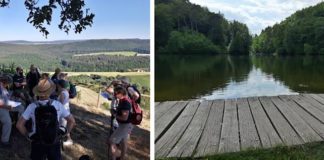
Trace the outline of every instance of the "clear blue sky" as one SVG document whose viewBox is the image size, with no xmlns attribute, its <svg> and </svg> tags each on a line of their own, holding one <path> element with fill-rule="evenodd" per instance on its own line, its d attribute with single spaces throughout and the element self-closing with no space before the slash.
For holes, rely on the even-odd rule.
<svg viewBox="0 0 324 160">
<path fill-rule="evenodd" d="M 86 8 L 90 8 L 90 11 L 95 14 L 94 23 L 92 27 L 85 30 L 80 34 L 74 34 L 74 32 L 70 32 L 69 35 L 58 29 L 59 19 L 59 9 L 54 13 L 52 23 L 48 28 L 50 33 L 47 39 L 37 30 L 30 24 L 26 20 L 28 15 L 28 11 L 25 8 L 23 0 L 11 0 L 9 8 L 0 8 L 0 41 L 15 40 L 46 41 L 44 40 L 62 40 L 85 39 L 108 39 L 131 38 L 149 39 L 150 35 L 150 0 L 85 0 Z M 47 1 L 49 0 L 39 0 L 41 1 Z"/>
<path fill-rule="evenodd" d="M 219 12 L 223 13 L 226 18 L 230 20 L 237 20 L 246 24 L 247 24 L 250 30 L 254 34 L 260 34 L 261 30 L 268 26 L 271 26 L 275 24 L 280 22 L 298 10 L 308 7 L 316 4 L 324 0 L 189 0 L 192 2 L 204 6 L 208 7 L 209 10 L 213 12 Z"/>
</svg>

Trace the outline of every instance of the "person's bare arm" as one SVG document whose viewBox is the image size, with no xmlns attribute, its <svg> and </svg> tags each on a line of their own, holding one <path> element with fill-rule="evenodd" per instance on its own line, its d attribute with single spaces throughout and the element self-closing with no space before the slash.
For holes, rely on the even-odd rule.
<svg viewBox="0 0 324 160">
<path fill-rule="evenodd" d="M 64 99 L 65 99 L 64 95 L 61 91 L 59 98 L 60 96 L 59 101 L 63 104 L 64 103 Z"/>
<path fill-rule="evenodd" d="M 130 93 L 131 97 L 133 100 L 137 100 L 140 96 L 133 88 L 128 88 L 128 92 Z"/>
<path fill-rule="evenodd" d="M 25 78 L 21 84 L 22 85 L 24 86 L 27 85 L 26 79 Z"/>
<path fill-rule="evenodd" d="M 128 118 L 129 114 L 129 110 L 122 110 L 122 114 L 121 115 L 117 115 L 116 119 L 117 118 L 119 120 L 126 121 Z"/>
<path fill-rule="evenodd" d="M 65 118 L 67 121 L 67 129 L 66 127 L 67 131 L 67 134 L 69 134 L 76 124 L 74 117 L 70 114 L 69 116 Z"/>
<path fill-rule="evenodd" d="M 28 132 L 25 126 L 26 120 L 22 117 L 21 116 L 16 125 L 16 126 L 20 133 L 25 136 L 28 136 Z"/>
<path fill-rule="evenodd" d="M 5 105 L 3 100 L 0 99 L 0 108 L 1 108 Z"/>
</svg>

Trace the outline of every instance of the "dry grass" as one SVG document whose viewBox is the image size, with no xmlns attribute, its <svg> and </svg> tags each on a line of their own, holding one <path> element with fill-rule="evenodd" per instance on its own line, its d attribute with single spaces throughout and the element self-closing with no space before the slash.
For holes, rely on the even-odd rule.
<svg viewBox="0 0 324 160">
<path fill-rule="evenodd" d="M 110 113 L 106 110 L 96 107 L 98 94 L 88 88 L 77 87 L 81 94 L 79 99 L 76 98 L 71 101 L 71 112 L 75 117 L 77 124 L 76 128 L 72 131 L 71 135 L 74 143 L 71 147 L 66 147 L 62 154 L 65 160 L 77 160 L 81 155 L 86 154 L 97 160 L 107 159 L 107 146 L 105 142 L 108 136 L 109 130 Z M 143 160 L 149 159 L 150 139 L 150 135 L 149 116 L 146 116 L 141 126 L 136 126 L 133 131 L 129 142 L 128 159 Z M 9 150 L 0 149 L 0 160 L 24 160 L 28 159 L 30 151 L 30 143 L 14 129 L 11 136 L 13 147 Z M 103 102 L 104 98 L 99 100 Z"/>
</svg>

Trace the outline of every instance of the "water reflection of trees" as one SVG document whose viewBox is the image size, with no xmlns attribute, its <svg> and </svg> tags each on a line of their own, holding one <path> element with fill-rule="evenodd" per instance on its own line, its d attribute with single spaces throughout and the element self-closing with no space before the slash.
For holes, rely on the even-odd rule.
<svg viewBox="0 0 324 160">
<path fill-rule="evenodd" d="M 195 98 L 200 95 L 204 95 L 210 93 L 214 90 L 224 88 L 231 81 L 240 82 L 246 80 L 248 74 L 252 68 L 252 64 L 249 57 L 245 56 L 238 57 L 222 56 L 169 56 L 157 56 L 155 63 L 155 93 L 156 101 L 170 100 L 189 99 Z"/>
<path fill-rule="evenodd" d="M 265 56 L 259 56 L 255 57 L 252 57 L 252 62 L 256 67 L 261 69 L 265 73 L 273 75 L 275 79 L 282 82 L 291 89 L 298 92 L 319 93 L 323 93 L 324 89 L 324 56 Z"/>
</svg>

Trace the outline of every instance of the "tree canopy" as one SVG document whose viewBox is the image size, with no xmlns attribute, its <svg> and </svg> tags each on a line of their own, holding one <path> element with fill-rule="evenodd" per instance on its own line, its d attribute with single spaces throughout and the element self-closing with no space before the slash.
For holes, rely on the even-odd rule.
<svg viewBox="0 0 324 160">
<path fill-rule="evenodd" d="M 303 9 L 295 13 L 282 22 L 271 27 L 268 27 L 262 31 L 260 35 L 254 38 L 252 47 L 254 53 L 273 54 L 277 54 L 282 55 L 286 54 L 293 55 L 313 55 L 324 54 L 324 3 L 322 2 L 314 6 Z"/>
<path fill-rule="evenodd" d="M 224 53 L 237 54 L 249 54 L 249 52 L 251 41 L 251 37 L 248 29 L 245 24 L 235 21 L 231 22 L 225 19 L 221 13 L 212 13 L 205 7 L 190 3 L 189 0 L 156 0 L 155 15 L 156 54 L 203 54 L 207 53 L 212 54 Z"/>
<path fill-rule="evenodd" d="M 53 10 L 58 8 L 61 10 L 60 15 L 60 22 L 58 28 L 62 30 L 68 34 L 72 28 L 74 31 L 74 33 L 80 33 L 88 27 L 91 27 L 93 23 L 94 14 L 90 13 L 90 9 L 88 8 L 85 9 L 85 4 L 84 0 L 48 0 L 48 2 L 43 5 L 39 5 L 39 0 L 25 0 L 24 4 L 29 13 L 27 20 L 30 23 L 37 29 L 46 37 L 48 36 L 49 32 L 46 27 L 46 25 L 51 25 Z M 0 0 L 0 7 L 6 7 L 10 5 L 10 0 Z"/>
</svg>

